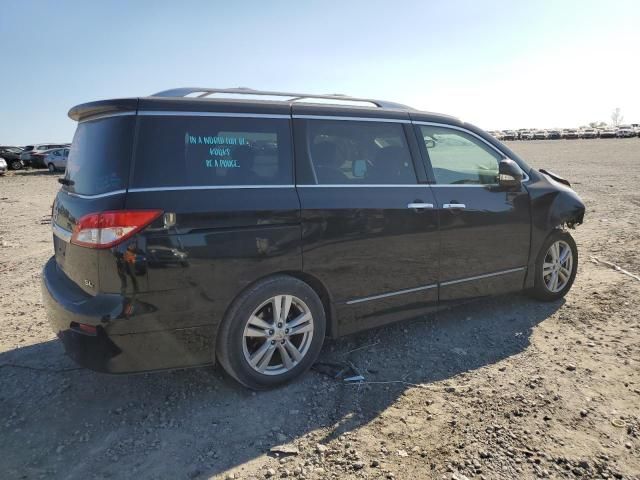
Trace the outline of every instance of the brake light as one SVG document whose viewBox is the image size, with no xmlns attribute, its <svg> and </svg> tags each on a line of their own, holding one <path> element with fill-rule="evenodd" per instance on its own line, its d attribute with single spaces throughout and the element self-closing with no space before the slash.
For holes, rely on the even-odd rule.
<svg viewBox="0 0 640 480">
<path fill-rule="evenodd" d="M 118 244 L 142 230 L 163 214 L 162 210 L 134 210 L 130 211 L 111 211 L 89 214 L 81 218 L 77 223 L 72 233 L 71 242 L 76 245 L 92 248 L 109 248 Z"/>
</svg>

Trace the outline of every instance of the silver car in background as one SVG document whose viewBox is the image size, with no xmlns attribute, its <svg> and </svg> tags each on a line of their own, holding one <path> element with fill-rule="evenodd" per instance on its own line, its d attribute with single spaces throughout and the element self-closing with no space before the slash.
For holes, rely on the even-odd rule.
<svg viewBox="0 0 640 480">
<path fill-rule="evenodd" d="M 42 153 L 48 150 L 68 147 L 68 144 L 56 143 L 43 143 L 41 144 L 37 144 L 25 146 L 24 149 L 20 155 L 20 159 L 23 163 L 26 166 L 38 168 L 39 167 L 43 168 L 47 166 L 46 163 L 41 165 L 42 159 Z"/>
<path fill-rule="evenodd" d="M 0 158 L 0 175 L 4 175 L 7 170 L 7 163 L 4 158 Z"/>
<path fill-rule="evenodd" d="M 53 173 L 56 171 L 63 171 L 66 169 L 69 152 L 69 148 L 59 148 L 42 152 L 45 154 L 43 158 L 44 164 L 48 168 L 49 172 Z"/>
</svg>

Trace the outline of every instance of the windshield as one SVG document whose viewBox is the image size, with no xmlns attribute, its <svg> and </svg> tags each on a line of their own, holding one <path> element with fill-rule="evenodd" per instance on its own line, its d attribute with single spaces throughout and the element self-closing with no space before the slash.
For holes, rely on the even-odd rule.
<svg viewBox="0 0 640 480">
<path fill-rule="evenodd" d="M 78 194 L 93 195 L 125 189 L 128 183 L 129 169 L 135 120 L 135 116 L 120 116 L 87 121 L 79 123 L 71 145 L 65 177 L 65 189 Z"/>
</svg>

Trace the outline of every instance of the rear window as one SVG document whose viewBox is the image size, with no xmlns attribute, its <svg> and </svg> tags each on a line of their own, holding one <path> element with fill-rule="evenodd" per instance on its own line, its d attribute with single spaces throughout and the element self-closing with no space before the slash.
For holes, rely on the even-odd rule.
<svg viewBox="0 0 640 480">
<path fill-rule="evenodd" d="M 64 187 L 74 193 L 90 195 L 100 194 L 126 188 L 128 177 L 135 121 L 135 116 L 120 116 L 87 121 L 79 123 L 70 148 L 65 178 L 73 183 Z"/>
<path fill-rule="evenodd" d="M 160 116 L 141 116 L 139 122 L 134 171 L 131 186 L 139 188 L 195 186 L 274 185 L 288 185 L 293 183 L 291 140 L 288 119 L 249 118 L 193 116 L 176 117 Z"/>
</svg>

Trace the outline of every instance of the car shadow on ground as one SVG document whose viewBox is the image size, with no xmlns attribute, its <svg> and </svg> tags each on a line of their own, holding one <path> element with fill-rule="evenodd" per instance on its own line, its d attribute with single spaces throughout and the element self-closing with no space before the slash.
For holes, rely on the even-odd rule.
<svg viewBox="0 0 640 480">
<path fill-rule="evenodd" d="M 4 433 L 0 437 L 0 463 L 8 478 L 90 478 L 134 476 L 142 478 L 206 478 L 229 471 L 239 471 L 245 463 L 269 451 L 272 446 L 293 441 L 311 432 L 319 444 L 370 423 L 397 401 L 411 384 L 429 385 L 487 366 L 523 352 L 529 346 L 532 329 L 559 309 L 563 302 L 541 304 L 521 295 L 510 295 L 479 301 L 425 317 L 325 343 L 320 361 L 351 364 L 371 383 L 358 386 L 312 371 L 295 383 L 272 391 L 253 393 L 226 379 L 219 369 L 207 368 L 124 376 L 108 376 L 77 368 L 64 354 L 57 340 L 0 353 L 0 416 Z M 466 381 L 457 377 L 458 384 Z"/>
</svg>

